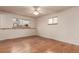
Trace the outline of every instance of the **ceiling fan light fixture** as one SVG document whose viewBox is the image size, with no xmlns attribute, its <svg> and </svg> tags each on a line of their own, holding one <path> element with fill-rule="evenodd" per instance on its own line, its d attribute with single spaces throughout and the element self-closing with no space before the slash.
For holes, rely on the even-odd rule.
<svg viewBox="0 0 79 59">
<path fill-rule="evenodd" d="M 38 11 L 34 11 L 33 13 L 34 15 L 38 15 L 40 13 Z"/>
</svg>

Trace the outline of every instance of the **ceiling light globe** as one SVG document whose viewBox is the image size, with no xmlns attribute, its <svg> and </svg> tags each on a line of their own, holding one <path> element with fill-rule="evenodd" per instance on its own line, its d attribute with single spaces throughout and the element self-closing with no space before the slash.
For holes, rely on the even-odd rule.
<svg viewBox="0 0 79 59">
<path fill-rule="evenodd" d="M 37 15 L 40 13 L 36 11 L 32 14 Z"/>
</svg>

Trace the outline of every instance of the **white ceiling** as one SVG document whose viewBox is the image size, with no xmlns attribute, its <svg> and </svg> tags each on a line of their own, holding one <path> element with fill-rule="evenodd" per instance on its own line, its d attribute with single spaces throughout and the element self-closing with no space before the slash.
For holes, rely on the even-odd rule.
<svg viewBox="0 0 79 59">
<path fill-rule="evenodd" d="M 71 8 L 71 6 L 39 6 L 35 7 L 36 6 L 0 6 L 0 11 L 8 12 L 11 13 L 18 14 L 23 16 L 27 16 L 35 18 L 39 17 L 50 14 L 51 13 L 59 12 L 69 8 Z M 38 7 L 38 10 L 40 14 L 39 15 L 35 15 L 33 14 L 34 10 L 34 8 L 37 8 Z"/>
</svg>

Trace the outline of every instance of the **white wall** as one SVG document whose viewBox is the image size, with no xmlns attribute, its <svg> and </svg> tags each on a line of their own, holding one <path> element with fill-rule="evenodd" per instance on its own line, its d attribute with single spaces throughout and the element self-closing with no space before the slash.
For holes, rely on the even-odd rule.
<svg viewBox="0 0 79 59">
<path fill-rule="evenodd" d="M 13 27 L 13 23 L 12 19 L 14 19 L 10 16 L 12 15 L 4 14 L 0 14 L 0 28 L 12 28 Z"/>
<path fill-rule="evenodd" d="M 45 37 L 54 39 L 65 42 L 74 44 L 79 45 L 79 7 L 74 7 L 67 10 L 63 11 L 62 12 L 49 15 L 42 17 L 37 20 L 37 25 L 38 35 Z M 58 25 L 48 25 L 48 18 L 52 17 L 50 16 L 58 16 Z"/>
<path fill-rule="evenodd" d="M 2 12 L 0 10 L 0 28 L 9 28 L 13 27 L 13 20 L 14 18 L 18 18 L 23 19 L 30 20 L 31 23 L 28 25 L 32 28 L 35 28 L 35 19 L 28 17 L 26 17 L 14 14 Z"/>
<path fill-rule="evenodd" d="M 15 38 L 24 37 L 29 36 L 36 35 L 36 30 L 34 29 L 8 29 L 6 30 L 5 28 L 4 30 L 0 30 L 0 40 L 10 39 Z"/>
<path fill-rule="evenodd" d="M 29 19 L 31 22 L 29 26 L 32 28 L 35 28 L 36 27 L 35 24 L 36 23 L 34 19 L 29 17 L 25 17 L 18 15 L 9 13 L 1 12 L 0 11 L 0 40 L 8 39 L 21 37 L 28 36 L 36 35 L 36 29 L 1 29 L 2 28 L 12 28 L 13 27 L 13 23 L 12 19 L 15 18 Z"/>
</svg>

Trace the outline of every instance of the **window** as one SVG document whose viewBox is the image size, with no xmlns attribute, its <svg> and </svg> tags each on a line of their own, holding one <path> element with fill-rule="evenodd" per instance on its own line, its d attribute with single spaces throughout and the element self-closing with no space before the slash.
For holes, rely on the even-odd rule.
<svg viewBox="0 0 79 59">
<path fill-rule="evenodd" d="M 50 25 L 54 24 L 58 24 L 58 17 L 52 17 L 48 19 L 48 24 Z"/>
<path fill-rule="evenodd" d="M 30 20 L 23 19 L 15 18 L 13 20 L 13 27 L 22 26 L 28 26 L 30 24 Z"/>
<path fill-rule="evenodd" d="M 22 25 L 25 25 L 30 23 L 30 21 L 28 20 L 22 20 Z"/>
</svg>

